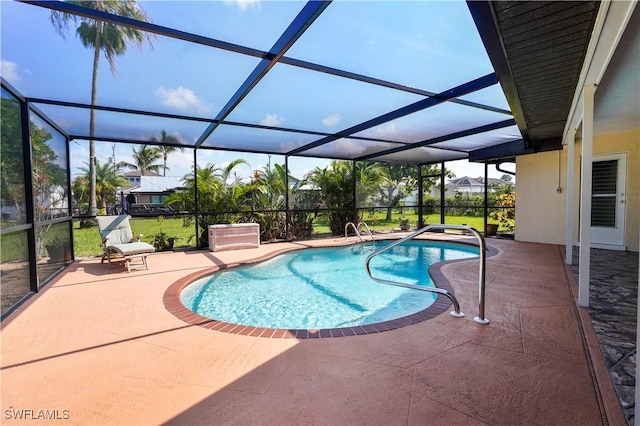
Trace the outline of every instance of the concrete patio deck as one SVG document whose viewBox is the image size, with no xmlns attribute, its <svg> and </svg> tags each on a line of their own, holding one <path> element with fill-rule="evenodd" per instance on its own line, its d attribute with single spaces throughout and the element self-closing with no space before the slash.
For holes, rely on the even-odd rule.
<svg viewBox="0 0 640 426">
<path fill-rule="evenodd" d="M 212 253 L 204 251 L 155 254 L 149 257 L 150 270 L 127 273 L 125 268 L 111 268 L 95 259 L 76 262 L 1 324 L 2 424 L 75 424 L 84 425 L 183 424 L 458 425 L 622 425 L 626 423 L 586 311 L 575 306 L 575 282 L 558 246 L 492 239 L 487 242 L 500 252 L 487 260 L 487 326 L 472 321 L 477 314 L 477 259 L 457 262 L 441 268 L 455 291 L 466 317 L 458 320 L 444 313 L 426 321 L 386 332 L 348 337 L 308 339 L 253 337 L 210 330 L 185 323 L 165 310 L 163 293 L 174 281 L 202 269 L 258 258 L 285 247 L 341 243 L 343 239 L 263 245 L 256 249 Z"/>
</svg>

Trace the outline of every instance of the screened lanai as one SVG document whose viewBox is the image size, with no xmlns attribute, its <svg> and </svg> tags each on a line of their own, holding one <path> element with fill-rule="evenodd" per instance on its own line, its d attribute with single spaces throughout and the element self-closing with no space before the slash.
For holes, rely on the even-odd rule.
<svg viewBox="0 0 640 426">
<path fill-rule="evenodd" d="M 15 182 L 23 183 L 4 203 L 18 206 L 16 219 L 2 224 L 3 238 L 17 238 L 24 242 L 18 258 L 29 259 L 24 291 L 36 291 L 56 268 L 37 263 L 41 230 L 55 227 L 71 253 L 73 200 L 70 187 L 75 170 L 103 160 L 85 148 L 90 140 L 100 149 L 116 144 L 183 147 L 184 166 L 192 170 L 209 154 L 223 152 L 264 155 L 289 170 L 291 162 L 307 159 L 349 160 L 354 170 L 361 161 L 415 166 L 416 181 L 423 182 L 422 167 L 438 165 L 442 176 L 428 176 L 443 184 L 446 162 L 463 159 L 487 164 L 511 162 L 518 155 L 557 149 L 562 147 L 562 132 L 598 8 L 598 2 L 491 3 L 479 2 L 179 2 L 137 2 L 146 11 L 147 19 L 135 19 L 59 1 L 2 2 L 2 101 L 13 106 L 16 132 L 20 139 L 11 140 Z M 114 70 L 102 53 L 98 69 L 97 92 L 92 99 L 93 50 L 84 47 L 74 32 L 83 19 L 137 32 L 143 44 L 114 56 Z M 28 141 L 35 130 L 45 129 L 47 149 L 40 158 Z M 197 216 L 212 209 L 196 197 L 195 206 L 183 214 Z M 43 193 L 36 179 L 54 176 Z M 357 218 L 356 186 L 354 182 L 351 208 Z M 293 212 L 291 202 L 284 202 L 288 226 Z M 560 52 L 571 55 L 571 61 L 559 58 Z M 554 108 L 540 107 L 552 98 Z M 157 138 L 163 130 L 172 138 Z M 553 76 L 554 84 L 544 83 Z"/>
<path fill-rule="evenodd" d="M 95 134 L 91 136 L 86 113 L 91 107 L 90 94 L 75 81 L 39 88 L 24 94 L 28 102 L 60 126 L 72 141 L 92 138 L 101 141 L 149 142 L 144 134 L 154 134 L 159 125 L 178 133 L 180 146 L 354 160 L 364 159 L 401 161 L 413 164 L 428 163 L 465 158 L 471 151 L 522 139 L 465 3 L 373 3 L 364 6 L 349 2 L 263 3 L 261 9 L 277 8 L 278 23 L 250 22 L 254 15 L 247 13 L 233 31 L 249 41 L 214 33 L 228 6 L 217 4 L 204 6 L 199 2 L 184 2 L 178 21 L 166 13 L 149 24 L 59 2 L 5 5 L 43 16 L 43 25 L 52 10 L 94 18 L 142 31 L 155 47 L 143 52 L 146 68 L 121 71 L 113 89 L 99 96 Z M 152 99 L 154 87 L 146 91 L 147 98 L 131 96 L 136 86 L 143 86 L 151 73 L 154 83 L 168 90 L 180 81 L 208 103 L 207 114 L 188 115 Z M 84 53 L 71 33 L 65 43 L 54 40 L 61 49 L 57 56 L 74 62 L 80 68 L 86 68 L 75 54 Z M 450 40 L 423 25 L 423 16 L 445 15 Z M 178 66 L 161 66 L 171 52 L 182 52 Z M 268 115 L 280 117 L 278 125 L 264 124 Z M 391 11 L 399 24 L 383 25 Z M 433 36 L 442 38 L 435 43 L 420 42 Z M 199 27 L 209 27 L 213 33 L 194 32 Z M 55 63 L 42 72 L 56 73 Z M 211 7 L 208 17 L 199 11 Z M 366 51 L 357 50 L 369 44 L 373 46 Z M 325 118 L 339 116 L 335 123 Z M 23 42 L 20 49 L 32 50 Z M 362 14 L 360 22 L 351 20 Z"/>
<path fill-rule="evenodd" d="M 233 264 L 244 252 L 217 257 L 205 249 L 153 254 L 148 273 L 116 273 L 96 257 L 82 259 L 74 251 L 83 237 L 78 225 L 106 211 L 78 208 L 73 183 L 92 165 L 105 167 L 142 146 L 180 148 L 169 155 L 171 172 L 192 186 L 195 201 L 168 215 L 133 219 L 153 222 L 154 234 L 171 220 L 184 221 L 192 236 L 183 248 L 206 248 L 200 236 L 209 222 L 271 220 L 284 230 L 273 239 L 300 246 L 304 220 L 341 211 L 348 221 L 387 207 L 369 203 L 361 191 L 362 173 L 371 164 L 411 168 L 399 182 L 418 181 L 415 200 L 403 202 L 420 218 L 412 226 L 444 221 L 444 201 L 425 204 L 426 187 L 444 186 L 445 170 L 452 161 L 469 160 L 487 169 L 518 161 L 519 239 L 490 241 L 504 255 L 491 260 L 494 296 L 489 305 L 492 326 L 481 331 L 436 317 L 446 328 L 437 329 L 426 323 L 401 333 L 407 338 L 400 346 L 392 333 L 374 347 L 368 337 L 337 343 L 363 350 L 335 352 L 336 358 L 372 356 L 377 369 L 381 347 L 411 354 L 422 329 L 448 344 L 439 331 L 459 326 L 471 352 L 456 359 L 451 369 L 465 386 L 469 377 L 460 365 L 497 375 L 477 381 L 501 397 L 524 397 L 503 415 L 494 405 L 476 404 L 472 388 L 463 411 L 482 423 L 544 419 L 553 405 L 565 423 L 579 418 L 599 424 L 633 422 L 637 273 L 637 253 L 606 252 L 608 260 L 590 266 L 591 231 L 592 205 L 614 204 L 628 215 L 622 223 L 608 214 L 600 218 L 621 232 L 614 249 L 638 252 L 638 157 L 640 20 L 635 1 L 497 1 L 318 2 L 233 0 L 207 2 L 139 1 L 147 16 L 142 20 L 59 1 L 0 1 L 2 73 L 2 197 L 1 248 L 3 325 L 14 322 L 3 348 L 7 388 L 46 388 L 56 397 L 73 376 L 85 381 L 101 370 L 109 383 L 130 385 L 132 359 L 141 359 L 138 342 L 153 339 L 148 359 L 154 358 L 157 340 L 177 331 L 195 332 L 167 315 L 163 297 L 167 278 L 178 279 L 184 268 L 203 268 L 215 263 Z M 266 209 L 255 205 L 249 195 L 238 205 L 219 206 L 198 194 L 204 182 L 191 172 L 238 158 L 249 159 L 248 180 L 281 166 L 285 200 Z M 293 189 L 314 160 L 324 168 L 332 159 L 347 167 L 344 197 L 336 208 L 312 185 L 305 185 L 313 196 L 301 201 Z M 135 32 L 142 43 L 117 53 L 111 67 L 102 50 L 96 58 L 86 31 L 85 46 L 75 31 L 84 20 Z M 628 174 L 614 203 L 591 190 L 604 181 L 600 168 L 591 176 L 592 154 L 613 162 Z M 402 402 L 393 404 L 415 421 L 443 394 L 422 395 L 424 388 L 450 388 L 439 370 L 436 382 L 410 382 L 412 413 Z M 543 356 L 561 362 L 542 383 L 537 369 L 528 382 L 511 368 L 514 359 L 532 359 L 536 366 Z M 73 403 L 90 423 L 111 407 L 110 387 L 97 387 L 99 397 Z M 175 399 L 189 392 L 151 392 L 145 407 L 175 403 L 186 415 L 202 398 Z M 170 375 L 158 376 L 143 365 L 132 375 L 144 377 L 141 394 L 148 392 L 148 378 L 162 386 L 173 381 L 174 358 L 158 357 L 161 373 L 170 364 Z M 590 305 L 603 289 L 588 294 L 595 281 L 611 281 L 620 300 L 603 291 L 607 306 Z M 123 343 L 132 345 L 134 356 L 123 355 L 122 381 L 115 380 L 111 368 Z M 382 387 L 366 381 L 358 394 L 376 405 L 389 397 L 369 398 L 371 388 L 394 391 L 385 375 Z M 196 379 L 227 368 L 201 368 L 201 347 L 192 346 Z M 211 397 L 232 394 L 249 382 L 249 394 L 260 397 L 248 376 Z M 312 412 L 319 398 L 335 398 L 333 391 L 306 394 Z M 454 286 L 459 286 L 473 270 L 454 266 Z M 605 335 L 606 345 L 585 341 L 595 329 Z M 357 415 L 365 412 L 377 421 L 380 408 L 364 404 Z M 448 413 L 458 413 L 458 394 L 445 401 Z M 301 366 L 306 372 L 323 363 L 326 353 Z M 47 243 L 63 248 L 61 260 L 53 261 Z M 119 311 L 111 309 L 113 299 L 134 300 Z M 562 295 L 538 290 L 553 281 Z M 495 368 L 474 357 L 485 349 Z M 575 266 L 574 284 L 561 258 Z M 570 401 L 579 390 L 587 396 L 573 407 Z M 208 340 L 219 352 L 224 336 Z M 106 362 L 92 354 L 110 348 Z M 584 358 L 584 371 L 576 375 L 573 368 Z M 619 401 L 606 387 L 622 388 Z M 470 306 L 477 295 L 460 292 Z M 441 359 L 451 360 L 453 352 L 447 345 Z M 276 251 L 277 244 L 263 244 L 259 250 Z M 417 351 L 431 358 L 428 342 Z M 85 353 L 92 358 L 86 365 L 75 356 Z M 582 327 L 573 327 L 572 314 L 581 318 Z M 519 387 L 524 381 L 533 386 L 531 394 Z M 59 326 L 54 320 L 69 319 L 71 326 Z M 57 361 L 73 357 L 61 371 Z M 108 196 L 124 198 L 121 187 Z M 485 197 L 483 216 L 486 227 L 488 207 Z M 291 397 L 285 375 L 285 400 Z M 181 349 L 194 341 L 176 341 Z M 505 386 L 504 378 L 519 377 Z"/>
</svg>

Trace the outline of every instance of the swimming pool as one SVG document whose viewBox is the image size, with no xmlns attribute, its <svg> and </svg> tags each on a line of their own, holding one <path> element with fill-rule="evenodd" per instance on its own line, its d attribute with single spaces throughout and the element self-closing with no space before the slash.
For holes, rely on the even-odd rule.
<svg viewBox="0 0 640 426">
<path fill-rule="evenodd" d="M 408 316 L 426 310 L 437 297 L 433 293 L 387 285 L 376 282 L 367 275 L 364 265 L 366 256 L 373 250 L 371 243 L 363 243 L 353 246 L 307 249 L 282 254 L 262 263 L 225 270 L 194 281 L 181 292 L 180 299 L 184 306 L 201 316 L 228 323 L 274 329 L 331 329 L 381 323 Z M 414 240 L 395 247 L 371 260 L 372 273 L 377 277 L 418 285 L 434 286 L 426 271 L 430 266 L 444 261 L 477 257 L 478 249 L 472 246 L 439 242 Z M 376 242 L 378 249 L 383 242 Z"/>
</svg>

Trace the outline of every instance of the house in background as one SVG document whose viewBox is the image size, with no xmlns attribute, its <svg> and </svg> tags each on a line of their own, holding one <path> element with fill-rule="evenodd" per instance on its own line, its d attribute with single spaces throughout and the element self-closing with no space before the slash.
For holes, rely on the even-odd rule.
<svg viewBox="0 0 640 426">
<path fill-rule="evenodd" d="M 445 185 L 445 196 L 454 196 L 458 193 L 462 193 L 468 195 L 477 195 L 484 194 L 485 184 L 485 180 L 483 177 L 473 178 L 466 176 L 448 181 Z M 506 185 L 514 188 L 514 183 L 509 181 L 493 178 L 487 178 L 488 192 L 490 193 L 495 192 Z M 431 196 L 439 196 L 439 188 L 433 188 Z"/>
<path fill-rule="evenodd" d="M 133 170 L 135 171 L 130 171 L 123 174 L 123 175 L 127 180 L 128 181 L 131 188 L 138 187 L 140 186 L 141 182 L 141 177 L 143 176 L 141 172 L 137 170 Z M 160 176 L 158 173 L 154 172 L 147 172 L 143 175 L 146 176 Z"/>
<path fill-rule="evenodd" d="M 288 177 L 288 183 L 290 188 L 292 188 L 299 184 L 299 183 L 301 180 L 289 174 Z"/>
<path fill-rule="evenodd" d="M 168 196 L 180 190 L 184 189 L 183 177 L 170 176 L 150 175 L 140 176 L 138 171 L 138 185 L 129 189 L 124 191 L 125 196 L 132 193 L 135 197 L 136 204 L 163 204 Z"/>
</svg>

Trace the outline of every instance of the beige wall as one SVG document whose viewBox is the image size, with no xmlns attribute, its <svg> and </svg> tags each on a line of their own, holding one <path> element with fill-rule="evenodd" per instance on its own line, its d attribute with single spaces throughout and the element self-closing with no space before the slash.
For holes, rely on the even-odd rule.
<svg viewBox="0 0 640 426">
<path fill-rule="evenodd" d="M 562 193 L 557 193 L 559 169 L 566 171 L 566 153 L 557 151 L 522 156 L 516 158 L 516 224 L 515 239 L 522 241 L 557 244 L 563 244 L 565 235 L 566 195 L 564 189 Z M 560 186 L 565 189 L 566 177 L 561 177 Z M 563 164 L 559 167 L 559 158 Z"/>
<path fill-rule="evenodd" d="M 516 240 L 564 245 L 566 224 L 567 147 L 562 151 L 548 152 L 518 157 L 516 163 L 517 200 L 516 205 Z M 640 129 L 631 131 L 598 135 L 594 138 L 594 154 L 627 152 L 626 207 L 625 242 L 628 250 L 639 251 L 640 245 L 638 236 L 640 232 Z M 581 141 L 577 141 L 576 146 L 575 166 L 574 229 L 574 243 L 578 238 L 578 223 L 580 160 Z M 556 192 L 559 185 L 562 192 Z"/>
</svg>

